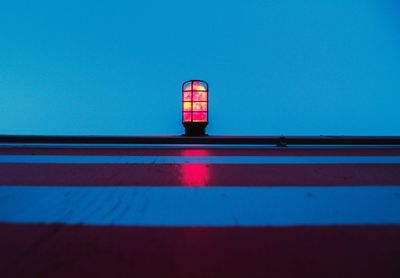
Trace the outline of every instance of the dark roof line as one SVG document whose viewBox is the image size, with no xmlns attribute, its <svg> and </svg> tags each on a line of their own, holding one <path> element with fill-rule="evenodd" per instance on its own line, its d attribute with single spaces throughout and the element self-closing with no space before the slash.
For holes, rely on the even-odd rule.
<svg viewBox="0 0 400 278">
<path fill-rule="evenodd" d="M 0 143 L 42 144 L 213 144 L 236 145 L 275 145 L 280 147 L 284 147 L 288 145 L 400 145 L 400 136 L 205 136 L 199 137 L 177 136 L 64 136 L 20 135 L 0 135 Z"/>
</svg>

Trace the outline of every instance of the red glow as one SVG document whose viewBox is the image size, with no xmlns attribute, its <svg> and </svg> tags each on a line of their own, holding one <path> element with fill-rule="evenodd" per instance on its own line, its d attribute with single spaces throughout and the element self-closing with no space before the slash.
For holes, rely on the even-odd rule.
<svg viewBox="0 0 400 278">
<path fill-rule="evenodd" d="M 208 122 L 207 116 L 208 106 L 208 91 L 201 82 L 197 81 L 193 81 L 193 83 L 186 85 L 183 91 L 183 104 L 182 102 L 183 120 L 185 122 Z"/>
<path fill-rule="evenodd" d="M 183 115 L 183 121 L 186 122 L 191 122 L 191 112 L 184 112 Z"/>
<path fill-rule="evenodd" d="M 180 178 L 184 186 L 207 186 L 209 179 L 209 169 L 207 164 L 188 164 L 182 163 L 184 164 L 180 164 Z M 181 154 L 183 156 L 208 156 L 208 150 L 183 150 Z"/>
<path fill-rule="evenodd" d="M 207 120 L 207 113 L 205 112 L 196 112 L 194 113 L 193 114 L 193 122 L 206 122 Z"/>
</svg>

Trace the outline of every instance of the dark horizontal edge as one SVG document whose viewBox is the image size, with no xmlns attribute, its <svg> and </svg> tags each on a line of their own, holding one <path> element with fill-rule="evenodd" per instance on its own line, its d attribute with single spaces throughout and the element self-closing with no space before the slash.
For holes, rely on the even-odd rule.
<svg viewBox="0 0 400 278">
<path fill-rule="evenodd" d="M 205 144 L 260 145 L 274 145 L 282 147 L 289 145 L 400 145 L 400 136 L 204 136 L 200 137 L 178 136 L 52 136 L 30 135 L 0 135 L 0 143 L 40 144 Z"/>
</svg>

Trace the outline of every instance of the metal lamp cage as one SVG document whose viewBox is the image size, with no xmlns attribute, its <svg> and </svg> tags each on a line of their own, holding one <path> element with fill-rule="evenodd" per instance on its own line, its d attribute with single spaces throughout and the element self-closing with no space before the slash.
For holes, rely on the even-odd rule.
<svg viewBox="0 0 400 278">
<path fill-rule="evenodd" d="M 182 83 L 182 123 L 208 123 L 208 83 L 202 80 L 190 80 Z"/>
</svg>

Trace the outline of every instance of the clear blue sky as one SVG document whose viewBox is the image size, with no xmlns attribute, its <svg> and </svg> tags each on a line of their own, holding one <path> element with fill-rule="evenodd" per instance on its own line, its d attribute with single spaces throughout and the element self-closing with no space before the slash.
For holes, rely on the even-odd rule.
<svg viewBox="0 0 400 278">
<path fill-rule="evenodd" d="M 400 4 L 395 0 L 352 0 L 301 1 L 291 0 L 271 1 L 265 0 L 251 1 L 206 0 L 200 1 L 39 1 L 15 1 L 1 1 L 0 8 L 0 134 L 104 134 L 109 135 L 182 134 L 180 84 L 187 79 L 204 79 L 210 83 L 210 116 L 208 134 L 295 135 L 400 135 Z"/>
</svg>

